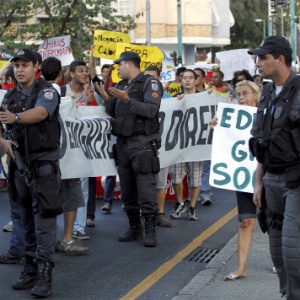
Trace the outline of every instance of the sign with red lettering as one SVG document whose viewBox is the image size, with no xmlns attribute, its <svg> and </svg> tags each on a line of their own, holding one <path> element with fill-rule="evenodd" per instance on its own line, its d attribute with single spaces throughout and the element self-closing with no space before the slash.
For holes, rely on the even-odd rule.
<svg viewBox="0 0 300 300">
<path fill-rule="evenodd" d="M 74 59 L 70 45 L 70 35 L 55 37 L 45 40 L 40 46 L 38 50 L 38 51 L 42 57 L 44 59 L 48 57 L 55 57 L 61 61 L 63 67 L 64 66 L 70 65 L 70 64 Z"/>
</svg>

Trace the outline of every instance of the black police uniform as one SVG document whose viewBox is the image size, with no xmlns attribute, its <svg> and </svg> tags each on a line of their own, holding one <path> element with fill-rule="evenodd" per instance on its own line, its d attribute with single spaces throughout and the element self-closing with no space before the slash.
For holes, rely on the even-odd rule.
<svg viewBox="0 0 300 300">
<path fill-rule="evenodd" d="M 251 132 L 253 136 L 250 140 L 250 147 L 259 162 L 263 165 L 265 172 L 263 179 L 264 186 L 266 194 L 266 203 L 268 212 L 267 219 L 271 257 L 278 274 L 280 285 L 280 292 L 289 299 L 300 299 L 300 200 L 300 105 L 300 80 L 294 72 L 292 72 L 283 87 L 281 91 L 277 96 L 274 83 L 265 88 L 260 99 L 257 113 L 257 117 Z"/>
<path fill-rule="evenodd" d="M 4 98 L 3 102 L 10 112 L 15 113 L 23 112 L 35 107 L 45 107 L 50 115 L 44 120 L 38 123 L 32 124 L 24 124 L 16 122 L 7 126 L 7 130 L 12 132 L 19 146 L 18 149 L 23 161 L 29 169 L 29 182 L 26 183 L 25 179 L 19 171 L 15 163 L 11 160 L 9 167 L 10 181 L 14 181 L 16 189 L 17 197 L 20 207 L 20 212 L 25 234 L 25 269 L 17 283 L 12 286 L 16 289 L 25 289 L 33 286 L 37 286 L 41 278 L 47 282 L 48 287 L 45 291 L 48 293 L 51 282 L 51 273 L 53 262 L 53 257 L 56 240 L 56 216 L 62 212 L 62 208 L 59 198 L 59 185 L 60 181 L 59 158 L 59 152 L 60 128 L 58 120 L 60 98 L 56 90 L 47 82 L 43 80 L 39 80 L 34 82 L 32 86 L 27 90 L 22 90 L 18 84 L 15 89 L 8 91 Z M 35 258 L 38 264 L 38 270 L 34 260 Z"/>
<path fill-rule="evenodd" d="M 157 212 L 156 179 L 154 175 L 160 170 L 157 152 L 161 140 L 158 114 L 162 95 L 163 92 L 159 81 L 150 76 L 141 73 L 128 84 L 127 80 L 123 80 L 115 86 L 122 91 L 128 85 L 128 91 L 129 99 L 125 101 L 121 101 L 115 98 L 105 101 L 106 110 L 112 117 L 112 133 L 117 136 L 117 142 L 114 146 L 120 179 L 122 198 L 124 205 L 124 209 L 128 215 L 130 226 L 129 232 L 119 238 L 120 241 L 125 241 L 137 239 L 142 239 L 142 234 L 140 224 L 140 209 L 145 219 L 146 232 L 145 245 L 147 247 L 147 232 L 155 229 L 155 220 Z"/>
</svg>

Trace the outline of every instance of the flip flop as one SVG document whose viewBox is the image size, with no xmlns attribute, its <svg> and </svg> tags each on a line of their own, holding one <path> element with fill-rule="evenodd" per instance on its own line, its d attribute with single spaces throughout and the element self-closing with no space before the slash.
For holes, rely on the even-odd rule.
<svg viewBox="0 0 300 300">
<path fill-rule="evenodd" d="M 234 281 L 240 278 L 246 277 L 244 276 L 238 276 L 233 272 L 231 273 L 224 278 L 224 281 Z"/>
</svg>

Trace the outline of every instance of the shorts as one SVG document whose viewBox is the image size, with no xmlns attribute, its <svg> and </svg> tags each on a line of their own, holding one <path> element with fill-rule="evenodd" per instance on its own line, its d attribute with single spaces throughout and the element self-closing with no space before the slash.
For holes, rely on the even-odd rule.
<svg viewBox="0 0 300 300">
<path fill-rule="evenodd" d="M 237 204 L 238 208 L 238 219 L 240 222 L 245 219 L 252 218 L 256 218 L 256 207 L 254 203 L 253 202 L 253 193 L 249 193 L 238 191 L 236 191 Z"/>
<path fill-rule="evenodd" d="M 61 182 L 60 188 L 61 188 L 60 192 L 60 196 L 62 200 L 63 206 L 63 212 L 67 212 L 75 210 L 80 207 L 84 207 L 85 205 L 81 186 L 81 182 L 79 178 L 76 178 L 72 179 L 62 179 Z"/>
<path fill-rule="evenodd" d="M 167 184 L 167 179 L 169 171 L 169 167 L 165 167 L 165 168 L 160 169 L 159 173 L 155 175 L 156 183 L 156 188 L 159 189 L 166 188 Z"/>
<path fill-rule="evenodd" d="M 188 162 L 180 163 L 172 165 L 171 170 L 171 174 L 172 182 L 173 184 L 177 184 L 181 183 L 186 175 L 188 175 L 188 178 L 189 186 L 194 187 L 199 187 L 200 185 L 200 179 L 202 176 L 203 167 L 203 163 L 202 161 L 199 161 L 195 162 Z"/>
</svg>

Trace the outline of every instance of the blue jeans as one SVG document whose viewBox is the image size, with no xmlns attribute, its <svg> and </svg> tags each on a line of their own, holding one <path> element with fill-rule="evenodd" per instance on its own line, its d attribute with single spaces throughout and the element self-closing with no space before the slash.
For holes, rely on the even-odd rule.
<svg viewBox="0 0 300 300">
<path fill-rule="evenodd" d="M 111 204 L 113 203 L 114 195 L 114 188 L 115 184 L 116 176 L 107 176 L 105 180 L 104 197 L 104 202 L 107 202 Z"/>
<path fill-rule="evenodd" d="M 203 169 L 201 181 L 201 187 L 200 198 L 202 198 L 205 196 L 209 196 L 210 199 L 211 195 L 211 186 L 209 185 L 209 181 L 210 171 L 211 161 L 209 160 L 205 161 L 203 161 Z"/>
</svg>

